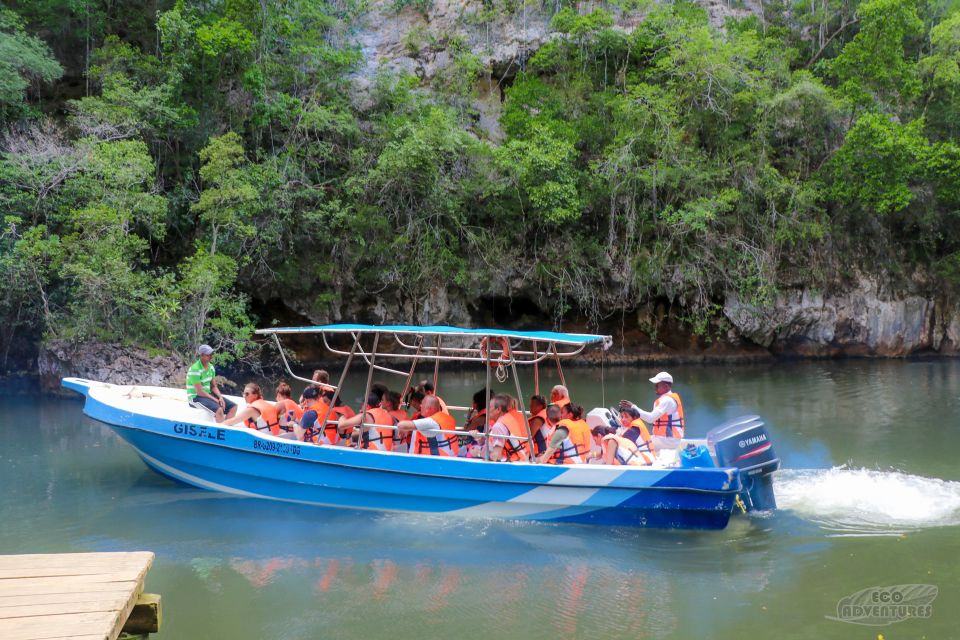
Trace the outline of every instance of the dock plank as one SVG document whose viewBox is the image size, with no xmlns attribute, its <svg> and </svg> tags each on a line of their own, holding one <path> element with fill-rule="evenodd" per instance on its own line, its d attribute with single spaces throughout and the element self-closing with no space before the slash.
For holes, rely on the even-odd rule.
<svg viewBox="0 0 960 640">
<path fill-rule="evenodd" d="M 116 640 L 144 588 L 144 578 L 155 557 L 151 552 L 118 552 L 120 553 L 34 554 L 14 556 L 0 556 L 0 638 L 7 640 L 51 640 L 55 638 L 92 638 Z"/>
<path fill-rule="evenodd" d="M 60 603 L 81 602 L 95 600 L 101 600 L 128 597 L 129 589 L 118 590 L 114 589 L 106 591 L 94 591 L 86 590 L 69 593 L 57 593 L 55 600 Z M 15 595 L 0 595 L 0 609 L 16 606 L 42 604 L 51 603 L 51 594 L 23 594 L 19 593 Z"/>
</svg>

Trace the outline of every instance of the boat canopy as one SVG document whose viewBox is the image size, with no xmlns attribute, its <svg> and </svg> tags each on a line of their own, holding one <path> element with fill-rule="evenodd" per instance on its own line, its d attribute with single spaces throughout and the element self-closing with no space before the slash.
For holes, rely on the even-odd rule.
<svg viewBox="0 0 960 640">
<path fill-rule="evenodd" d="M 306 334 L 313 333 L 354 335 L 368 333 L 404 334 L 421 336 L 466 337 L 481 339 L 485 337 L 494 339 L 501 338 L 535 341 L 549 343 L 582 346 L 600 343 L 606 351 L 612 344 L 612 337 L 603 335 L 541 331 L 522 331 L 487 328 L 467 328 L 447 326 L 381 325 L 349 324 L 334 324 L 308 327 L 292 327 L 260 329 L 256 333 L 264 335 L 279 334 Z"/>
</svg>

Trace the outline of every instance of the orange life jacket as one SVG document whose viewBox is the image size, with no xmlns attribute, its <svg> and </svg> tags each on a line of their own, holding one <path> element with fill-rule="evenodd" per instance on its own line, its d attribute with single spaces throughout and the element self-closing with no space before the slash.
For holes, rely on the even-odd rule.
<svg viewBox="0 0 960 640">
<path fill-rule="evenodd" d="M 571 401 L 569 397 L 564 397 L 559 400 L 555 401 L 552 401 L 552 404 L 554 404 L 561 408 L 569 404 L 570 404 Z"/>
<path fill-rule="evenodd" d="M 458 450 L 457 437 L 449 434 L 438 434 L 434 437 L 428 437 L 416 429 L 414 433 L 412 453 L 423 455 L 456 456 Z M 456 421 L 449 413 L 437 412 L 430 416 L 444 431 L 452 431 L 456 429 Z"/>
<path fill-rule="evenodd" d="M 363 448 L 385 451 L 392 451 L 394 430 L 392 429 L 384 429 L 363 427 L 361 433 Z M 378 407 L 367 408 L 367 412 L 373 419 L 373 423 L 377 425 L 392 426 L 395 424 L 392 416 L 386 411 Z"/>
<path fill-rule="evenodd" d="M 643 420 L 638 418 L 631 423 L 629 428 L 619 436 L 617 454 L 614 459 L 617 464 L 630 465 L 648 465 L 654 462 L 656 454 L 649 431 Z M 631 443 L 633 447 L 622 443 Z"/>
<path fill-rule="evenodd" d="M 518 411 L 514 410 L 500 416 L 500 420 L 510 431 L 511 437 L 504 438 L 503 454 L 506 461 L 511 462 L 529 459 L 530 453 L 527 432 L 522 415 Z"/>
<path fill-rule="evenodd" d="M 304 442 L 311 442 L 317 444 L 326 444 L 333 445 L 339 443 L 339 432 L 335 423 L 331 423 L 321 427 L 320 422 L 328 412 L 328 404 L 322 400 L 318 400 L 314 406 L 308 409 L 304 409 L 304 415 L 309 411 L 314 411 L 317 415 L 315 423 L 311 427 L 306 427 L 303 438 Z M 328 419 L 329 420 L 335 417 L 332 412 Z M 302 416 L 300 422 L 302 427 Z"/>
<path fill-rule="evenodd" d="M 548 445 L 548 439 L 549 427 L 545 409 L 529 417 L 529 422 L 533 437 L 536 455 L 541 455 L 546 449 Z M 540 425 L 535 425 L 534 421 L 538 419 L 541 420 Z"/>
<path fill-rule="evenodd" d="M 675 392 L 669 392 L 658 397 L 655 401 L 653 407 L 655 411 L 657 407 L 665 397 L 670 397 L 674 399 L 677 405 L 677 411 L 671 414 L 665 414 L 656 419 L 653 425 L 653 435 L 662 437 L 681 438 L 684 436 L 684 429 L 685 425 L 683 405 L 679 395 Z"/>
<path fill-rule="evenodd" d="M 258 418 L 247 418 L 246 423 L 249 428 L 260 430 L 268 430 L 274 435 L 279 435 L 280 431 L 279 420 L 279 412 L 274 404 L 261 398 L 254 401 L 248 405 L 256 409 L 260 414 Z"/>
<path fill-rule="evenodd" d="M 303 416 L 304 410 L 298 403 L 289 398 L 284 398 L 276 403 L 286 414 L 286 418 L 287 422 L 299 422 Z M 287 428 L 288 432 L 291 429 Z"/>
<path fill-rule="evenodd" d="M 564 426 L 568 431 L 568 436 L 552 456 L 551 462 L 558 464 L 574 464 L 583 462 L 590 451 L 593 440 L 589 425 L 583 420 L 562 419 L 557 426 Z"/>
</svg>

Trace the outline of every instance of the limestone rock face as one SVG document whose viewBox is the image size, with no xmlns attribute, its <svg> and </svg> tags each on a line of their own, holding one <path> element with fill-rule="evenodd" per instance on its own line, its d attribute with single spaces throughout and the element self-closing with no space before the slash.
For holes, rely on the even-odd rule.
<svg viewBox="0 0 960 640">
<path fill-rule="evenodd" d="M 139 384 L 154 386 L 181 387 L 185 382 L 185 373 L 190 363 L 175 356 L 165 355 L 151 355 L 144 350 L 111 343 L 96 343 L 74 344 L 64 341 L 52 341 L 41 347 L 38 359 L 38 371 L 44 390 L 53 393 L 61 393 L 60 379 L 67 376 L 78 377 L 109 383 L 125 385 Z"/>
<path fill-rule="evenodd" d="M 885 291 L 874 278 L 861 277 L 853 287 L 835 295 L 825 296 L 819 292 L 803 289 L 781 294 L 768 306 L 759 307 L 743 300 L 734 292 L 727 293 L 723 313 L 741 336 L 776 352 L 786 352 L 799 355 L 834 355 L 839 354 L 889 356 L 902 356 L 920 352 L 955 353 L 960 337 L 960 320 L 956 309 L 937 301 L 909 292 L 896 295 Z"/>
</svg>

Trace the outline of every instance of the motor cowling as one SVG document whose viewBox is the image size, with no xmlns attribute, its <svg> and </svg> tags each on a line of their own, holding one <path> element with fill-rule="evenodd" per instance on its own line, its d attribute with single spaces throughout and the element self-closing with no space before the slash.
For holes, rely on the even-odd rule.
<svg viewBox="0 0 960 640">
<path fill-rule="evenodd" d="M 773 488 L 772 475 L 780 466 L 780 461 L 775 453 L 770 436 L 764 424 L 758 416 L 743 416 L 728 421 L 713 429 L 707 435 L 708 445 L 714 450 L 720 467 L 738 467 L 743 488 L 741 496 L 748 510 L 767 510 L 777 508 Z"/>
</svg>

